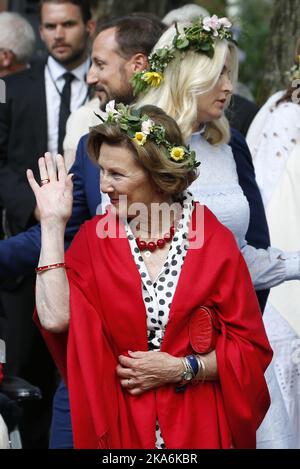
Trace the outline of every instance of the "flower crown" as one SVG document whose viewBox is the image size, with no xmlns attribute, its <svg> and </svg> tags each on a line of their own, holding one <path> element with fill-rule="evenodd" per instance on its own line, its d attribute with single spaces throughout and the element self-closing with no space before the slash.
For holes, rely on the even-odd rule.
<svg viewBox="0 0 300 469">
<path fill-rule="evenodd" d="M 163 74 L 167 66 L 175 57 L 177 51 L 184 52 L 191 49 L 198 53 L 204 54 L 211 58 L 214 56 L 215 46 L 215 39 L 221 40 L 225 39 L 233 41 L 233 35 L 230 29 L 232 25 L 230 21 L 225 17 L 219 19 L 215 14 L 211 17 L 202 17 L 193 21 L 190 26 L 184 27 L 183 32 L 179 33 L 177 25 L 175 23 L 176 33 L 170 46 L 166 46 L 151 53 L 148 59 L 150 67 L 150 69 L 135 73 L 131 80 L 135 94 L 145 91 L 149 87 L 158 87 L 163 80 Z"/>
<path fill-rule="evenodd" d="M 295 80 L 300 79 L 300 55 L 298 55 L 298 63 L 293 65 L 290 69 L 290 70 L 286 72 L 286 74 L 290 82 L 292 82 Z"/>
<path fill-rule="evenodd" d="M 145 114 L 141 114 L 140 110 L 131 109 L 130 107 L 120 103 L 115 107 L 115 101 L 113 100 L 106 105 L 105 114 L 100 115 L 96 114 L 104 124 L 116 124 L 123 131 L 138 145 L 142 146 L 149 140 L 154 141 L 158 146 L 163 145 L 167 150 L 168 159 L 178 163 L 187 162 L 191 170 L 197 167 L 201 164 L 196 161 L 196 154 L 189 146 L 177 145 L 179 146 L 173 145 L 166 139 L 166 130 L 161 124 L 157 124 Z"/>
</svg>

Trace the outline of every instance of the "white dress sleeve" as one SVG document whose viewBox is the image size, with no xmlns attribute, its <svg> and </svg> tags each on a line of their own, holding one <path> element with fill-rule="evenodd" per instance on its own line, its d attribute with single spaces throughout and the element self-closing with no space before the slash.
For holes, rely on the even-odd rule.
<svg viewBox="0 0 300 469">
<path fill-rule="evenodd" d="M 198 134 L 194 134 L 190 143 L 201 163 L 200 177 L 193 182 L 190 188 L 196 200 L 206 205 L 215 215 L 233 234 L 246 262 L 254 285 L 256 290 L 264 290 L 275 286 L 287 280 L 300 279 L 300 259 L 299 252 L 287 253 L 276 248 L 258 249 L 248 245 L 245 239 L 249 224 L 249 204 L 239 184 L 236 165 L 231 149 L 228 145 L 212 146 Z"/>
<path fill-rule="evenodd" d="M 261 290 L 270 288 L 280 284 L 285 281 L 290 280 L 300 280 L 300 252 L 285 252 L 279 249 L 270 246 L 268 249 L 258 249 L 248 245 L 246 241 L 244 241 L 244 245 L 240 248 L 248 267 L 254 286 L 256 290 Z"/>
</svg>

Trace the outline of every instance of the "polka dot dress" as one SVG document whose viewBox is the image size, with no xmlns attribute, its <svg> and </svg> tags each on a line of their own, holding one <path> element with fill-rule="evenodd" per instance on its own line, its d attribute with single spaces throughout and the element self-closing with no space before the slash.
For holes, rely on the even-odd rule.
<svg viewBox="0 0 300 469">
<path fill-rule="evenodd" d="M 172 301 L 177 285 L 183 263 L 188 249 L 188 230 L 194 203 L 192 195 L 188 192 L 184 192 L 183 197 L 183 206 L 182 215 L 169 250 L 167 259 L 161 271 L 152 283 L 145 264 L 128 223 L 125 227 L 130 246 L 133 256 L 141 277 L 141 288 L 147 316 L 147 322 L 148 344 L 149 350 L 156 351 L 160 350 L 164 335 L 165 328 L 168 322 L 170 309 Z M 160 449 L 166 448 L 160 430 L 158 421 L 156 427 L 156 447 Z"/>
</svg>

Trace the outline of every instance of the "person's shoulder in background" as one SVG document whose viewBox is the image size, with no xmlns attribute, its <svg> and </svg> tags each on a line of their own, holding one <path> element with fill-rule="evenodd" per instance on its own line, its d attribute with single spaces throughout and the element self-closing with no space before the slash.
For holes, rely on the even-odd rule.
<svg viewBox="0 0 300 469">
<path fill-rule="evenodd" d="M 226 116 L 228 119 L 231 127 L 237 129 L 242 135 L 246 136 L 248 130 L 252 121 L 257 113 L 259 108 L 255 103 L 244 97 L 235 93 L 232 97 L 231 102 L 226 112 Z"/>
<path fill-rule="evenodd" d="M 93 99 L 73 112 L 71 114 L 67 122 L 66 134 L 63 145 L 64 151 L 64 157 L 67 170 L 69 170 L 74 162 L 77 148 L 79 142 L 81 137 L 89 133 L 89 128 L 97 125 L 101 123 L 100 119 L 95 114 L 100 114 L 99 103 L 99 98 L 93 98 Z"/>
</svg>

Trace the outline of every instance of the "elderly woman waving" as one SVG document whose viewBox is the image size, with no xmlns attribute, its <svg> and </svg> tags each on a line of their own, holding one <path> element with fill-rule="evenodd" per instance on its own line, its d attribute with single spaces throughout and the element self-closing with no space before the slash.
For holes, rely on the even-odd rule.
<svg viewBox="0 0 300 469">
<path fill-rule="evenodd" d="M 255 448 L 255 433 L 270 404 L 264 374 L 272 355 L 264 330 L 260 312 L 247 267 L 232 235 L 207 208 L 194 201 L 187 189 L 197 176 L 197 164 L 194 152 L 185 146 L 177 123 L 156 106 L 145 106 L 134 111 L 121 104 L 115 109 L 111 102 L 103 123 L 91 129 L 88 145 L 90 155 L 101 168 L 101 190 L 109 195 L 111 203 L 106 213 L 85 223 L 64 256 L 64 230 L 72 207 L 72 175 L 66 174 L 62 157 L 57 157 L 58 175 L 54 169 L 50 154 L 40 161 L 41 186 L 34 178 L 32 172 L 28 170 L 28 180 L 34 192 L 41 215 L 42 245 L 36 286 L 37 312 L 43 334 L 67 382 L 70 398 L 75 448 Z M 217 339 L 209 348 L 201 323 L 208 310 L 213 316 L 217 329 L 209 322 Z"/>
</svg>

